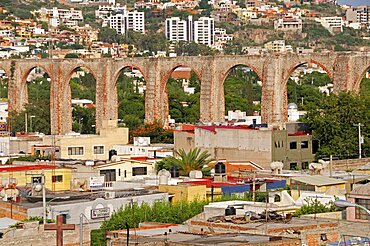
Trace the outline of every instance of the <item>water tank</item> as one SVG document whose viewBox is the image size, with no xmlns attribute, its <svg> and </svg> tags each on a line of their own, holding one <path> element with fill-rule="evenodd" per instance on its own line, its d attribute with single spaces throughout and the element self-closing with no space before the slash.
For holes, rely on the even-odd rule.
<svg viewBox="0 0 370 246">
<path fill-rule="evenodd" d="M 224 165 L 222 162 L 218 162 L 215 166 L 215 173 L 217 174 L 226 173 L 225 163 Z"/>
<path fill-rule="evenodd" d="M 236 209 L 233 207 L 229 207 L 225 209 L 225 216 L 237 215 L 236 214 Z"/>
<path fill-rule="evenodd" d="M 288 110 L 297 110 L 298 108 L 298 106 L 294 103 L 289 103 L 288 106 Z"/>
<path fill-rule="evenodd" d="M 196 170 L 192 170 L 191 172 L 190 170 L 189 177 L 192 179 L 198 179 L 203 178 L 203 174 L 202 171 Z"/>
<path fill-rule="evenodd" d="M 179 170 L 177 166 L 172 166 L 170 169 L 171 176 L 172 178 L 179 177 Z"/>
<path fill-rule="evenodd" d="M 159 178 L 159 184 L 161 185 L 162 184 L 167 185 L 168 184 L 168 180 L 169 180 L 168 176 L 164 175 L 160 175 Z"/>
</svg>

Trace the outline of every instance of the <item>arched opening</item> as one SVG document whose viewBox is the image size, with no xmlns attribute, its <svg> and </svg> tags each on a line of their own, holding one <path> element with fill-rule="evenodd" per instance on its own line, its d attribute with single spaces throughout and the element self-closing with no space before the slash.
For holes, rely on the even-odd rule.
<svg viewBox="0 0 370 246">
<path fill-rule="evenodd" d="M 145 114 L 145 98 L 146 84 L 145 79 L 142 73 L 136 67 L 130 66 L 122 69 L 119 74 L 116 82 L 117 88 L 118 119 L 119 126 L 123 125 L 131 129 L 136 129 L 140 127 L 144 124 Z"/>
<path fill-rule="evenodd" d="M 292 72 L 287 82 L 287 99 L 288 121 L 291 122 L 295 122 L 299 120 L 305 113 L 309 108 L 320 106 L 319 105 L 322 99 L 326 96 L 330 95 L 333 91 L 333 84 L 330 78 L 325 69 L 314 63 L 305 63 L 296 67 Z"/>
<path fill-rule="evenodd" d="M 30 70 L 26 77 L 24 82 L 26 83 L 25 88 L 27 91 L 27 102 L 24 106 L 23 111 L 12 114 L 11 121 L 11 131 L 14 133 L 20 132 L 25 133 L 42 133 L 47 135 L 50 134 L 50 83 L 51 79 L 44 69 L 40 67 L 36 66 Z"/>
<path fill-rule="evenodd" d="M 224 81 L 224 91 L 226 120 L 229 124 L 244 125 L 261 124 L 261 107 L 262 87 L 262 83 L 257 74 L 252 68 L 244 65 L 237 65 L 230 69 Z"/>
<path fill-rule="evenodd" d="M 95 105 L 96 101 L 96 80 L 93 74 L 86 67 L 80 66 L 82 67 L 75 68 L 72 73 L 69 81 L 70 87 L 71 99 L 72 121 L 72 129 L 74 132 L 78 132 L 82 134 L 94 134 L 96 127 L 96 109 Z"/>
<path fill-rule="evenodd" d="M 199 122 L 200 116 L 200 80 L 195 71 L 188 67 L 183 66 L 179 66 L 174 69 L 171 73 L 170 77 L 167 81 L 167 90 L 169 110 L 169 123 L 171 127 L 178 123 L 191 123 L 193 124 Z"/>
<path fill-rule="evenodd" d="M 7 75 L 5 71 L 1 69 L 0 70 L 0 131 L 7 131 L 8 129 L 8 82 L 9 80 Z M 8 154 L 8 153 L 7 149 L 3 149 L 3 147 L 1 144 L 0 149 L 0 153 Z"/>
</svg>

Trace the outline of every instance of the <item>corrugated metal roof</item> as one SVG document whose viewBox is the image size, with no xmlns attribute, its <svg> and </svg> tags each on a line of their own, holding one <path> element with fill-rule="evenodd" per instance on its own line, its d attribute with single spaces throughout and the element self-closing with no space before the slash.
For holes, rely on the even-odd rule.
<svg viewBox="0 0 370 246">
<path fill-rule="evenodd" d="M 291 179 L 303 183 L 318 186 L 324 186 L 329 185 L 342 184 L 346 183 L 345 181 L 332 178 L 324 176 L 319 175 L 315 175 L 311 176 L 307 176 L 295 177 Z"/>
</svg>

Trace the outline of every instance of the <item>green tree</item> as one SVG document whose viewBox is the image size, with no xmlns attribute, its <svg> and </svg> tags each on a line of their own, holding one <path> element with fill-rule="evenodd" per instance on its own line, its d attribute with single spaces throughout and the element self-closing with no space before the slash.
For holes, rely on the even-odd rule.
<svg viewBox="0 0 370 246">
<path fill-rule="evenodd" d="M 74 53 L 70 53 L 66 54 L 64 58 L 79 58 L 78 54 Z"/>
<path fill-rule="evenodd" d="M 358 151 L 358 135 L 357 130 L 354 125 L 360 123 L 364 124 L 363 133 L 366 140 L 369 136 L 369 126 L 366 126 L 370 119 L 369 106 L 369 102 L 365 98 L 355 94 L 343 92 L 337 95 L 332 94 L 332 95 L 322 98 L 318 104 L 309 108 L 306 115 L 302 120 L 308 124 L 314 132 L 314 138 L 318 140 L 320 145 L 317 155 L 322 156 L 327 156 L 332 155 L 337 156 L 340 158 L 347 158 L 351 156 L 356 156 Z M 369 141 L 365 141 L 363 148 L 365 155 L 369 153 Z"/>
<path fill-rule="evenodd" d="M 185 176 L 189 175 L 189 171 L 196 170 L 209 171 L 213 167 L 204 168 L 214 159 L 210 158 L 211 155 L 206 151 L 202 151 L 198 148 L 195 148 L 186 153 L 183 149 L 175 150 L 175 154 L 179 157 L 170 157 L 163 160 L 158 164 L 160 168 L 168 169 L 174 166 L 178 167 L 181 175 L 185 175 Z"/>
<path fill-rule="evenodd" d="M 98 37 L 100 41 L 108 43 L 122 43 L 123 39 L 123 38 L 121 35 L 117 34 L 116 30 L 109 27 L 102 27 L 99 32 Z"/>
</svg>

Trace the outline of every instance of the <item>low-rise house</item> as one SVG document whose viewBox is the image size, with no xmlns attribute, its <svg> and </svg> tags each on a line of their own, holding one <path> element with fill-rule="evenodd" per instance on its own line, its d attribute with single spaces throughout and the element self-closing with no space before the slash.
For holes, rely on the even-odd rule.
<svg viewBox="0 0 370 246">
<path fill-rule="evenodd" d="M 344 21 L 343 21 L 342 17 L 332 16 L 334 17 L 323 17 L 318 20 L 324 28 L 325 28 L 332 34 L 343 32 Z"/>
<path fill-rule="evenodd" d="M 52 191 L 69 191 L 71 188 L 71 184 L 72 168 L 60 167 L 53 165 L 45 165 L 5 165 L 1 166 L 0 171 L 0 178 L 3 184 L 14 184 L 17 186 L 30 187 L 37 184 L 41 184 L 41 180 L 42 172 L 44 172 L 45 178 L 45 187 Z"/>
<path fill-rule="evenodd" d="M 296 17 L 295 18 L 289 17 L 291 18 L 285 17 L 287 18 L 282 18 L 275 21 L 274 24 L 274 29 L 278 31 L 284 31 L 292 32 L 290 31 L 297 32 L 302 32 L 302 21 L 300 18 Z"/>
<path fill-rule="evenodd" d="M 290 179 L 290 186 L 291 196 L 296 200 L 300 197 L 301 193 L 307 191 L 324 193 L 330 189 L 332 189 L 332 188 L 345 190 L 345 187 L 346 181 L 341 180 L 327 177 L 319 175 L 315 175 L 311 176 L 306 176 L 294 177 Z"/>
<path fill-rule="evenodd" d="M 60 151 L 60 158 L 65 159 L 95 160 L 105 160 L 109 159 L 109 152 L 113 147 L 114 145 L 121 144 L 128 144 L 128 128 L 121 127 L 117 127 L 117 121 L 110 120 L 103 123 L 102 127 L 100 130 L 99 134 L 95 134 L 83 135 L 77 133 L 73 133 L 64 135 L 52 136 L 47 136 L 43 137 L 43 144 L 51 146 L 55 145 L 59 147 Z"/>
<path fill-rule="evenodd" d="M 125 159 L 114 162 L 98 165 L 95 168 L 99 171 L 101 176 L 105 176 L 105 182 L 126 181 L 133 180 L 136 178 L 143 178 L 151 175 L 155 175 L 155 163 L 153 162 L 133 160 L 131 159 Z"/>
</svg>

